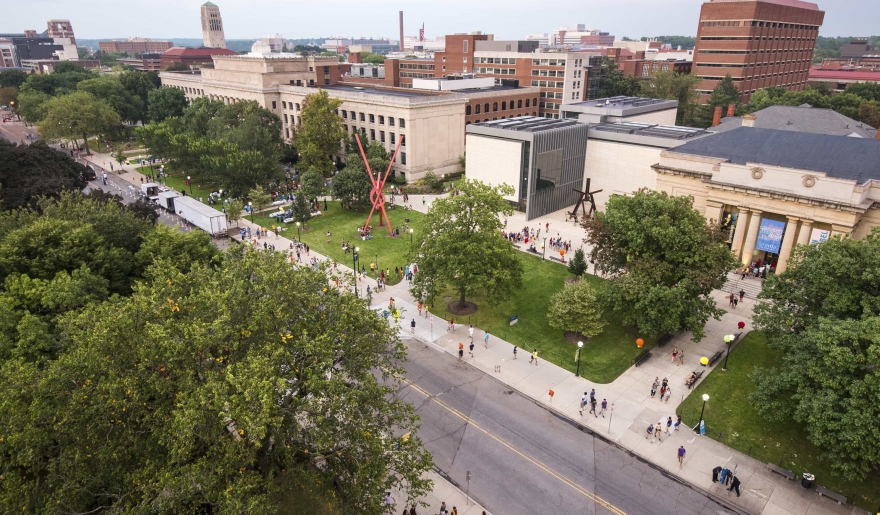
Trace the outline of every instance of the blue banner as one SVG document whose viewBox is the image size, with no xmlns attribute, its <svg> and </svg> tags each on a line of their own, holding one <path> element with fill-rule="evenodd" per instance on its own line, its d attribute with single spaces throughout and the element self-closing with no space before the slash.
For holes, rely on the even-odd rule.
<svg viewBox="0 0 880 515">
<path fill-rule="evenodd" d="M 756 248 L 756 250 L 761 250 L 773 254 L 778 254 L 781 244 L 786 223 L 785 222 L 766 219 L 763 219 L 760 226 Z"/>
</svg>

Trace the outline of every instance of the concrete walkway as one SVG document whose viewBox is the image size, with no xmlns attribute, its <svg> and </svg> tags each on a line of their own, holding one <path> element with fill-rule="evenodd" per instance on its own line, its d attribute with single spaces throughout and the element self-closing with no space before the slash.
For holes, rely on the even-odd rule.
<svg viewBox="0 0 880 515">
<path fill-rule="evenodd" d="M 521 350 L 514 361 L 513 345 L 490 335 L 488 348 L 484 347 L 482 330 L 476 329 L 474 336 L 474 356 L 470 357 L 468 327 L 456 324 L 454 332 L 447 331 L 447 321 L 424 310 L 421 317 L 405 281 L 372 295 L 372 307 L 378 311 L 386 310 L 391 296 L 402 313 L 397 323 L 400 332 L 457 356 L 459 341 L 465 345 L 464 359 L 469 364 L 489 374 L 559 415 L 578 422 L 586 430 L 652 464 L 696 489 L 750 514 L 791 515 L 862 515 L 868 512 L 848 505 L 841 506 L 769 471 L 765 464 L 684 427 L 670 435 L 664 433 L 658 443 L 643 436 L 648 425 L 676 415 L 676 408 L 691 391 L 684 386 L 684 379 L 691 371 L 700 370 L 699 359 L 723 348 L 723 335 L 734 332 L 739 321 L 746 321 L 746 331 L 750 330 L 753 300 L 747 299 L 735 310 L 731 309 L 718 321 L 710 320 L 705 329 L 707 336 L 699 343 L 690 342 L 690 333 L 681 334 L 663 348 L 652 351 L 652 357 L 640 367 L 629 369 L 610 384 L 592 383 L 540 358 L 537 365 L 529 363 L 530 354 Z M 575 247 L 582 238 L 582 229 L 564 221 L 560 212 L 529 223 L 536 227 L 545 219 L 552 220 L 549 235 L 570 240 Z M 711 481 L 711 470 L 717 466 L 735 467 L 742 484 L 740 497 Z M 604 418 L 578 412 L 581 395 L 595 388 L 597 400 L 607 399 L 609 408 Z M 654 377 L 667 378 L 674 391 L 668 403 L 650 397 L 650 387 Z M 426 211 L 438 196 L 425 194 L 426 203 L 422 206 L 421 195 L 413 195 L 409 203 L 418 211 Z M 271 234 L 263 240 L 281 250 L 287 250 L 292 240 Z M 670 354 L 674 346 L 685 351 L 685 359 L 682 365 L 672 364 Z M 517 230 L 525 215 L 518 213 L 508 218 L 508 227 Z M 712 295 L 722 308 L 727 309 L 727 292 L 717 291 Z M 441 499 L 449 484 L 437 481 L 434 498 Z M 678 465 L 676 454 L 679 445 L 688 451 L 682 467 Z M 309 256 L 302 255 L 303 264 L 313 256 L 324 262 L 326 257 L 312 251 Z M 376 280 L 368 279 L 357 285 L 361 293 L 369 283 L 374 288 Z M 132 175 L 132 183 L 139 184 L 140 174 L 126 170 L 123 176 Z M 337 265 L 339 273 L 349 275 L 353 271 L 341 263 Z M 256 225 L 243 218 L 239 225 L 255 229 Z M 410 321 L 416 318 L 415 332 L 411 334 Z M 465 511 L 458 505 L 460 513 L 481 513 L 473 510 Z M 238 232 L 233 230 L 234 239 L 238 240 Z M 548 394 L 551 389 L 556 393 L 552 398 Z"/>
</svg>

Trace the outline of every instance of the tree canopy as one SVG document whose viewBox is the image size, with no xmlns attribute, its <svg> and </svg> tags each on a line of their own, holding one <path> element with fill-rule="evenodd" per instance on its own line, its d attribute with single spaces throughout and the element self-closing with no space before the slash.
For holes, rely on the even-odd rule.
<svg viewBox="0 0 880 515">
<path fill-rule="evenodd" d="M 828 86 L 826 82 L 811 85 L 802 91 L 789 91 L 783 88 L 773 87 L 760 90 L 751 95 L 748 103 L 743 106 L 742 113 L 752 113 L 774 105 L 799 106 L 805 104 L 818 108 L 829 108 L 843 115 L 864 123 L 872 127 L 880 127 L 880 85 L 873 83 L 861 83 L 849 85 L 843 93 L 834 93 Z"/>
<path fill-rule="evenodd" d="M 510 216 L 514 212 L 504 196 L 513 194 L 513 188 L 506 185 L 493 187 L 479 181 L 465 180 L 457 189 L 457 195 L 435 199 L 423 222 L 423 230 L 415 249 L 413 259 L 419 266 L 419 273 L 415 278 L 413 291 L 422 292 L 429 305 L 448 284 L 459 296 L 459 304 L 464 306 L 466 297 L 479 293 L 492 303 L 504 300 L 513 290 L 521 285 L 523 269 L 520 259 L 510 242 L 502 236 L 503 226 L 498 215 Z"/>
<path fill-rule="evenodd" d="M 721 106 L 723 115 L 726 115 L 729 105 L 733 104 L 739 108 L 740 104 L 740 93 L 733 80 L 732 76 L 728 73 L 724 78 L 716 84 L 707 102 L 701 105 L 695 110 L 694 121 L 694 126 L 706 128 L 710 126 L 713 122 L 715 109 Z"/>
<path fill-rule="evenodd" d="M 80 190 L 86 186 L 85 176 L 86 172 L 85 167 L 56 150 L 49 147 L 41 140 L 28 145 L 14 145 L 0 138 L 0 210 L 10 210 L 28 206 L 35 206 L 39 197 L 58 198 L 64 190 Z"/>
<path fill-rule="evenodd" d="M 651 78 L 641 82 L 640 96 L 651 98 L 661 98 L 679 101 L 676 121 L 676 125 L 692 125 L 700 94 L 695 90 L 703 80 L 693 74 L 683 74 L 670 71 L 662 72 L 655 72 Z"/>
<path fill-rule="evenodd" d="M 13 69 L 9 69 L 0 71 L 0 88 L 4 88 L 8 87 L 19 88 L 24 84 L 28 77 L 27 73 L 21 70 Z"/>
<path fill-rule="evenodd" d="M 77 86 L 77 91 L 86 92 L 108 104 L 124 121 L 131 123 L 146 120 L 146 105 L 140 97 L 133 94 L 124 87 L 118 78 L 106 75 L 100 77 L 79 82 Z"/>
<path fill-rule="evenodd" d="M 641 84 L 638 78 L 624 74 L 615 61 L 609 57 L 603 57 L 601 75 L 599 82 L 599 87 L 598 98 L 604 98 L 618 96 L 636 96 L 641 89 Z"/>
<path fill-rule="evenodd" d="M 350 208 L 360 208 L 369 205 L 372 188 L 372 183 L 362 163 L 355 162 L 347 164 L 345 168 L 334 176 L 332 184 L 332 192 L 333 198 L 341 201 L 343 206 L 347 206 Z"/>
<path fill-rule="evenodd" d="M 771 370 L 757 370 L 751 375 L 758 387 L 752 398 L 760 412 L 771 418 L 792 419 L 803 426 L 811 442 L 824 451 L 825 457 L 840 474 L 850 480 L 860 479 L 880 467 L 880 370 L 880 295 L 876 279 L 880 274 L 880 229 L 862 240 L 834 237 L 821 244 L 795 246 L 787 271 L 767 278 L 755 309 L 754 324 L 767 335 L 770 347 L 784 352 L 778 366 Z"/>
<path fill-rule="evenodd" d="M 347 136 L 342 126 L 342 118 L 336 113 L 343 100 L 330 98 L 326 90 L 319 90 L 318 92 L 307 96 L 303 102 L 303 107 L 300 125 L 297 130 L 296 137 L 297 147 L 301 154 L 302 168 L 307 170 L 313 168 L 317 170 L 325 177 L 330 177 L 335 167 L 331 157 L 340 153 L 342 140 Z"/>
<path fill-rule="evenodd" d="M 51 141 L 55 141 L 64 139 L 73 140 L 83 139 L 83 144 L 88 154 L 89 150 L 87 139 L 90 135 L 103 134 L 117 129 L 121 124 L 120 116 L 106 103 L 89 93 L 83 91 L 68 94 L 48 100 L 44 105 L 45 115 L 39 124 L 39 130 L 42 138 Z"/>
<path fill-rule="evenodd" d="M 717 226 L 707 226 L 705 218 L 692 207 L 693 199 L 689 197 L 670 197 L 665 192 L 641 191 L 630 196 L 614 195 L 609 199 L 605 212 L 598 212 L 594 218 L 585 222 L 587 241 L 593 248 L 592 254 L 598 269 L 610 275 L 609 286 L 598 293 L 606 310 L 621 318 L 624 324 L 636 326 L 648 336 L 658 336 L 691 329 L 696 342 L 704 336 L 703 328 L 710 317 L 718 320 L 723 313 L 709 294 L 724 284 L 727 272 L 735 266 L 735 262 Z"/>
<path fill-rule="evenodd" d="M 553 327 L 566 331 L 574 332 L 586 337 L 596 336 L 603 331 L 605 324 L 602 318 L 603 310 L 591 285 L 585 279 L 572 283 L 568 283 L 552 297 L 547 315 L 549 324 Z"/>
</svg>

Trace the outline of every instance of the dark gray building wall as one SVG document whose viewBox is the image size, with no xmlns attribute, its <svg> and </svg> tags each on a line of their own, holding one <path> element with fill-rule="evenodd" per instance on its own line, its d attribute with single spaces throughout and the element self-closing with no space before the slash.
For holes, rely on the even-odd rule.
<svg viewBox="0 0 880 515">
<path fill-rule="evenodd" d="M 577 125 L 539 132 L 534 135 L 530 155 L 530 174 L 528 182 L 528 196 L 526 200 L 526 215 L 529 220 L 575 205 L 579 195 L 572 190 L 581 188 L 584 176 L 588 125 Z"/>
</svg>

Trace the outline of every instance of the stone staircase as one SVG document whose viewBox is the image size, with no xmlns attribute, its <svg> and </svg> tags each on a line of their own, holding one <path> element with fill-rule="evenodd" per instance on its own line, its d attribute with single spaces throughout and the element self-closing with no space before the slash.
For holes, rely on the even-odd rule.
<svg viewBox="0 0 880 515">
<path fill-rule="evenodd" d="M 725 292 L 738 294 L 741 289 L 745 292 L 745 297 L 751 299 L 756 299 L 762 290 L 763 280 L 758 278 L 748 276 L 744 279 L 741 279 L 741 274 L 732 273 L 728 273 L 728 278 L 722 289 Z"/>
</svg>

